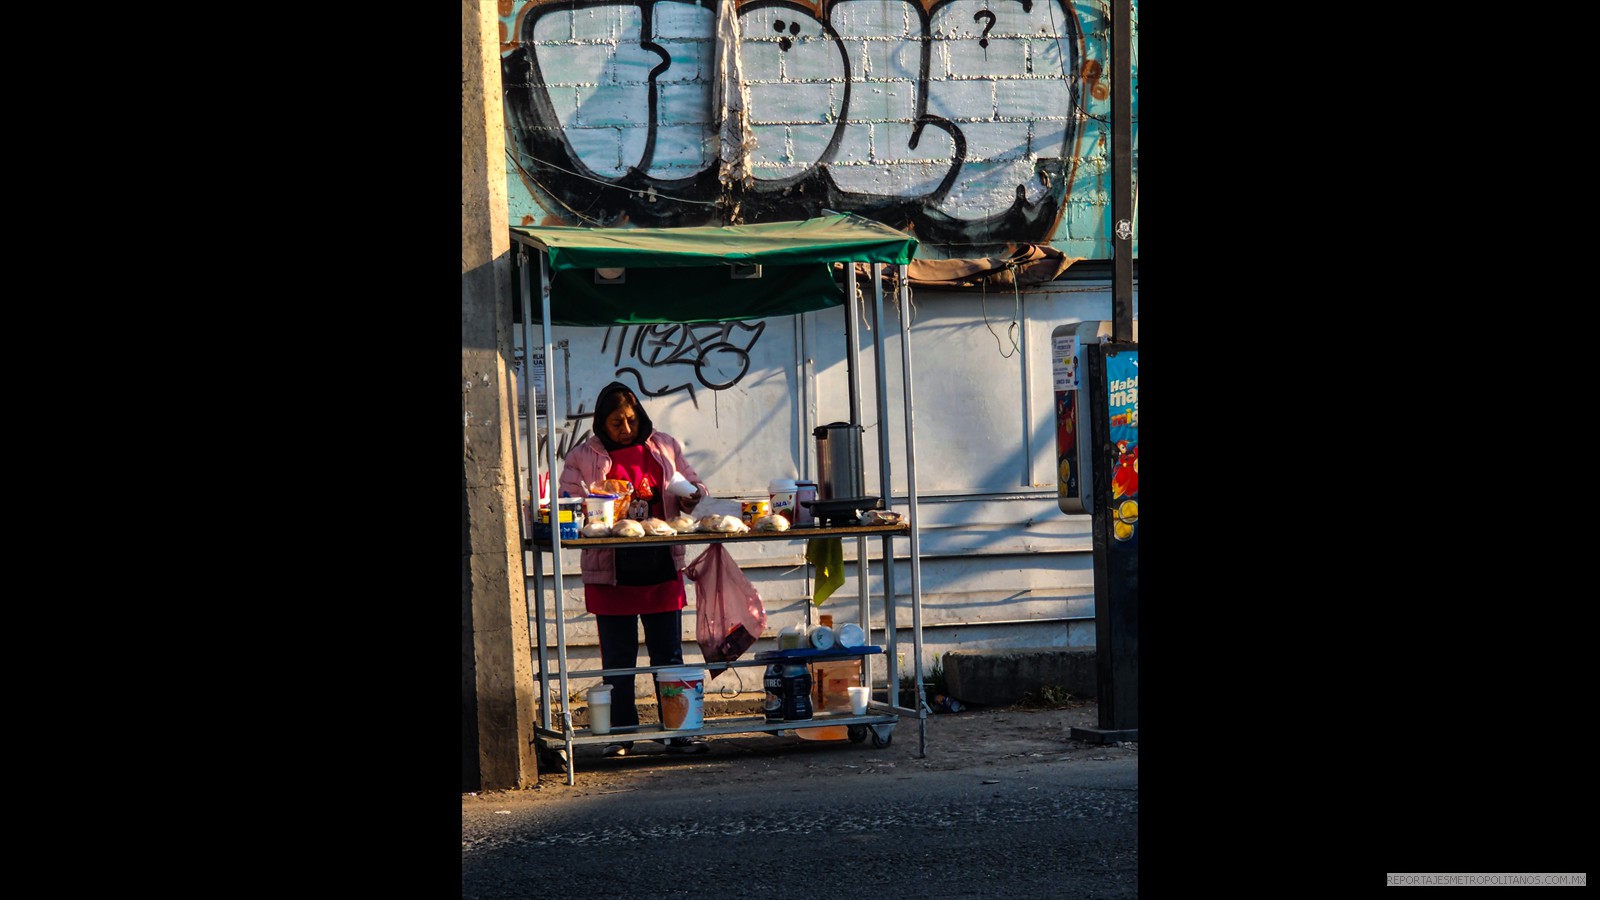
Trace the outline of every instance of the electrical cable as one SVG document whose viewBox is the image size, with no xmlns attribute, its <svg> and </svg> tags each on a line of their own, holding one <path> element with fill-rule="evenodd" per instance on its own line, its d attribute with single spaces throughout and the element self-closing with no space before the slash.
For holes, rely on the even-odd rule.
<svg viewBox="0 0 1600 900">
<path fill-rule="evenodd" d="M 715 201 L 696 201 L 663 194 L 653 189 L 643 190 L 624 187 L 608 181 L 576 172 L 518 150 L 517 152 L 528 159 L 541 165 L 594 183 L 624 191 L 630 194 L 668 200 L 684 204 L 714 207 L 718 205 Z M 512 148 L 508 147 L 506 152 L 512 163 L 522 174 L 537 183 L 537 179 L 522 166 L 513 153 Z"/>
<path fill-rule="evenodd" d="M 1017 274 L 1015 264 L 1009 260 L 1004 268 L 1012 273 L 1014 294 L 1016 306 L 1013 318 L 1008 329 L 1008 338 L 1011 342 L 1013 350 L 1009 353 L 1005 352 L 1000 340 L 1000 336 L 994 332 L 987 315 L 986 299 L 988 278 L 984 277 L 981 282 L 981 300 L 985 324 L 992 336 L 996 339 L 997 347 L 1003 359 L 1009 359 L 1020 351 L 1016 341 L 1020 303 L 1020 293 L 1017 287 Z"/>
</svg>

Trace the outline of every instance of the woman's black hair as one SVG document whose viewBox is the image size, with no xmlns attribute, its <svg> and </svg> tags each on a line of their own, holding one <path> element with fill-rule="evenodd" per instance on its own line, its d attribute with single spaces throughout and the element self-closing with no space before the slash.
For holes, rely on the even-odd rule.
<svg viewBox="0 0 1600 900">
<path fill-rule="evenodd" d="M 634 443 L 642 442 L 653 433 L 653 424 L 638 398 L 630 388 L 619 382 L 612 382 L 603 388 L 596 402 L 595 412 L 592 421 L 592 430 L 608 451 L 626 447 L 611 440 L 604 426 L 605 419 L 618 408 L 626 404 L 631 405 L 638 413 L 639 426 L 637 430 Z"/>
</svg>

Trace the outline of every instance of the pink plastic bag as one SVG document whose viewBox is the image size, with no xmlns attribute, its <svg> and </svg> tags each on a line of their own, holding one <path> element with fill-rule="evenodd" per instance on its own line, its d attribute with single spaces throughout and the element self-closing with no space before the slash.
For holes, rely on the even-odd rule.
<svg viewBox="0 0 1600 900">
<path fill-rule="evenodd" d="M 712 543 L 694 562 L 685 567 L 684 574 L 696 585 L 697 641 L 706 663 L 735 661 L 755 643 L 765 627 L 767 618 L 761 598 L 753 585 L 721 543 Z M 708 668 L 708 679 L 714 679 L 726 669 Z"/>
</svg>

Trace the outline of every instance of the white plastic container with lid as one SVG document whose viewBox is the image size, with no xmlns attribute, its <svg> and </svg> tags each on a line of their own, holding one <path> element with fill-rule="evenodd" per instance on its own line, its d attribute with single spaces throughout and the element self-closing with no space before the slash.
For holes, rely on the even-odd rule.
<svg viewBox="0 0 1600 900">
<path fill-rule="evenodd" d="M 801 624 L 795 624 L 783 628 L 778 634 L 780 650 L 805 649 L 808 643 L 807 629 Z"/>
<path fill-rule="evenodd" d="M 657 673 L 658 707 L 662 728 L 668 730 L 691 730 L 703 727 L 705 670 L 692 667 L 666 668 Z"/>
<path fill-rule="evenodd" d="M 587 692 L 588 708 L 591 729 L 592 733 L 598 735 L 609 734 L 611 730 L 611 696 L 612 686 L 604 684 L 589 687 Z"/>
<path fill-rule="evenodd" d="M 829 614 L 819 614 L 819 624 L 808 631 L 808 640 L 811 647 L 823 650 L 832 649 L 836 642 L 836 635 L 833 629 L 833 616 Z"/>
<path fill-rule="evenodd" d="M 616 520 L 615 504 L 619 497 L 614 494 L 589 494 L 584 498 L 585 512 L 588 523 L 593 524 L 602 524 L 607 528 L 614 527 Z"/>
<path fill-rule="evenodd" d="M 793 525 L 796 521 L 796 497 L 797 487 L 794 479 L 786 478 L 780 478 L 769 481 L 769 494 L 770 514 L 784 516 Z"/>
</svg>

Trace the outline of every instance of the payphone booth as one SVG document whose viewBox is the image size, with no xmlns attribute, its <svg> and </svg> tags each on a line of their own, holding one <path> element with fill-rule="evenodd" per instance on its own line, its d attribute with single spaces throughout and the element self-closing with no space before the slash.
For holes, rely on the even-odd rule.
<svg viewBox="0 0 1600 900">
<path fill-rule="evenodd" d="M 1136 321 L 1131 343 L 1113 343 L 1111 322 L 1085 322 L 1059 326 L 1052 332 L 1052 368 L 1057 426 L 1058 506 L 1064 514 L 1091 514 L 1095 573 L 1097 679 L 1100 721 L 1096 729 L 1073 728 L 1073 738 L 1103 743 L 1137 739 L 1138 587 L 1138 350 Z"/>
</svg>

